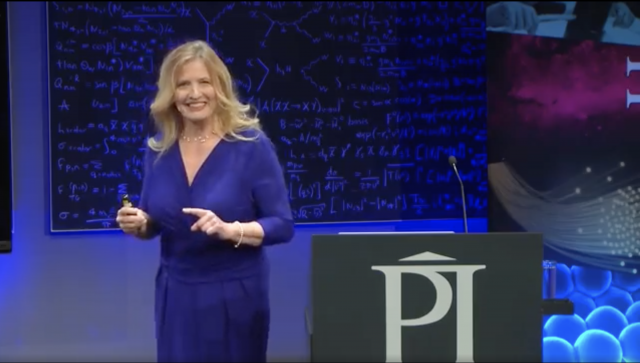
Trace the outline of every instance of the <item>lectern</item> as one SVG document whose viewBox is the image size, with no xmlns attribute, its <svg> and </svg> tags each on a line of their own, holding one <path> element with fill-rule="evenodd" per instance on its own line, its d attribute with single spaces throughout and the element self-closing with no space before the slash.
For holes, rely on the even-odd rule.
<svg viewBox="0 0 640 363">
<path fill-rule="evenodd" d="M 404 234 L 316 235 L 312 237 L 312 293 L 310 314 L 311 336 L 311 361 L 318 362 L 541 362 L 542 321 L 541 306 L 543 243 L 542 234 L 522 233 L 447 234 Z"/>
</svg>

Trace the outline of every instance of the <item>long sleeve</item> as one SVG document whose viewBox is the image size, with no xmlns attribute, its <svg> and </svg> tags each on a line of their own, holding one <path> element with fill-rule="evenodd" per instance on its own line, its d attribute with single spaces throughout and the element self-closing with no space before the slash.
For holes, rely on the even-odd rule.
<svg viewBox="0 0 640 363">
<path fill-rule="evenodd" d="M 145 152 L 143 163 L 143 178 L 142 189 L 140 193 L 140 199 L 137 207 L 146 213 L 149 213 L 149 204 L 150 184 L 153 179 L 153 165 L 157 154 L 147 145 Z M 147 223 L 147 238 L 153 237 L 162 232 L 159 224 L 152 219 Z"/>
<path fill-rule="evenodd" d="M 278 160 L 275 148 L 266 134 L 261 133 L 256 141 L 254 157 L 251 163 L 253 167 L 251 173 L 253 177 L 252 194 L 257 207 L 258 217 L 257 221 L 262 227 L 264 231 L 263 246 L 289 242 L 294 236 L 294 224 L 282 168 Z"/>
<path fill-rule="evenodd" d="M 145 154 L 143 160 L 143 176 L 142 189 L 140 193 L 140 199 L 137 207 L 143 211 L 147 211 L 148 207 L 148 202 L 149 188 L 148 186 L 149 182 L 152 178 L 152 169 L 154 156 L 154 152 L 150 148 L 149 146 L 146 146 Z"/>
</svg>

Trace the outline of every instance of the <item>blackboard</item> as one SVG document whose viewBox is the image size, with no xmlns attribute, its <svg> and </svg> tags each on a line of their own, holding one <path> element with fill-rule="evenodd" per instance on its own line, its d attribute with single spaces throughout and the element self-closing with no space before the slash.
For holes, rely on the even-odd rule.
<svg viewBox="0 0 640 363">
<path fill-rule="evenodd" d="M 49 55 L 51 231 L 103 230 L 116 228 L 114 221 L 120 195 L 128 192 L 135 204 L 141 187 L 144 140 L 152 133 L 148 107 L 154 95 L 158 66 L 167 50 L 186 40 L 206 39 L 229 66 L 241 98 L 257 108 L 266 132 L 276 145 L 289 189 L 291 203 L 297 223 L 406 220 L 461 217 L 460 188 L 446 158 L 455 154 L 465 183 L 469 217 L 486 216 L 487 191 L 486 162 L 485 30 L 483 2 L 47 2 Z"/>
</svg>

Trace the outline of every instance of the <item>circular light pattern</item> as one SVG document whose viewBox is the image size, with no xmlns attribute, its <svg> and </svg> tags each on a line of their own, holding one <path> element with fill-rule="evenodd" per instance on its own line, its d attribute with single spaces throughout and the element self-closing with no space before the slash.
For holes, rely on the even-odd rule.
<svg viewBox="0 0 640 363">
<path fill-rule="evenodd" d="M 615 272 L 589 267 L 575 266 L 569 267 L 565 264 L 557 264 L 558 298 L 568 298 L 574 303 L 574 315 L 563 315 L 545 316 L 543 324 L 543 362 L 640 362 L 640 296 L 640 276 L 623 272 Z"/>
</svg>

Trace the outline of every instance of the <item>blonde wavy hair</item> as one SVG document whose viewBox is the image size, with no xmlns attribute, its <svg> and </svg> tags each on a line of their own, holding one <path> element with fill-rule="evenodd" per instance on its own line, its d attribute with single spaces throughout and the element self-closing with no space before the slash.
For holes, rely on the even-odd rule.
<svg viewBox="0 0 640 363">
<path fill-rule="evenodd" d="M 232 77 L 227 67 L 211 47 L 205 41 L 190 41 L 179 46 L 166 55 L 161 66 L 157 85 L 158 91 L 154 100 L 150 107 L 150 112 L 159 134 L 148 139 L 147 144 L 153 150 L 162 154 L 168 150 L 177 140 L 183 126 L 181 116 L 175 106 L 174 99 L 174 94 L 176 87 L 176 71 L 187 62 L 198 59 L 203 61 L 211 76 L 215 91 L 216 99 L 216 106 L 213 113 L 218 121 L 218 131 L 222 133 L 222 137 L 228 140 L 240 140 L 247 141 L 256 139 L 241 135 L 241 131 L 252 130 L 260 130 L 261 126 L 257 116 L 251 116 L 251 106 L 240 102 L 234 89 Z"/>
</svg>

